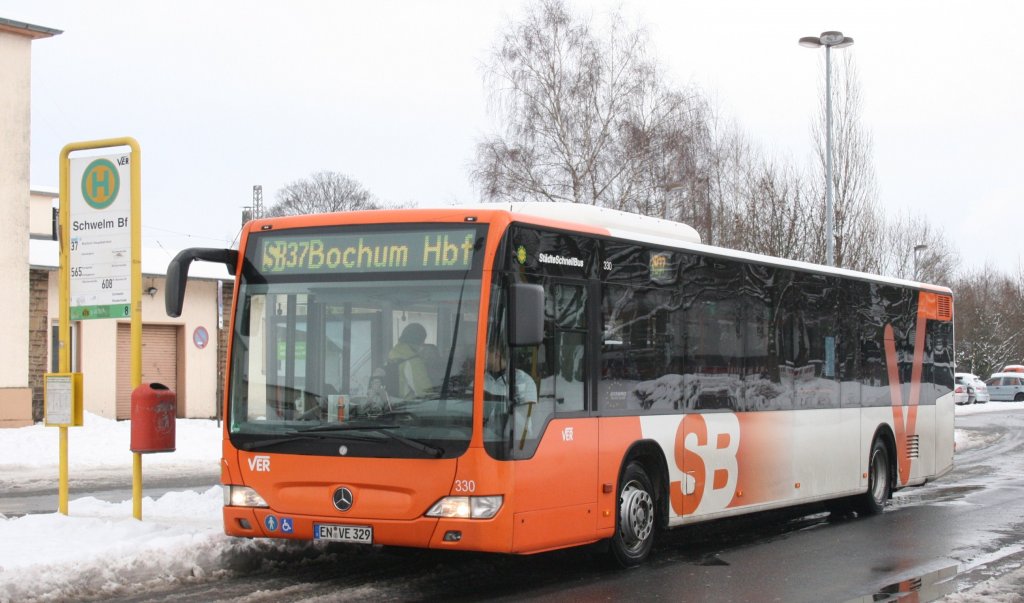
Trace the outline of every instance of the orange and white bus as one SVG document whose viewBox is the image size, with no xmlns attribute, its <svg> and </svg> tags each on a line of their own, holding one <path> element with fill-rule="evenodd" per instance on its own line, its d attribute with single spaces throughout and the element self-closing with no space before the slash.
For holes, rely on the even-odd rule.
<svg viewBox="0 0 1024 603">
<path fill-rule="evenodd" d="M 582 205 L 517 203 L 434 209 L 372 211 L 264 219 L 247 224 L 238 250 L 186 249 L 168 267 L 167 314 L 179 315 L 190 261 L 223 261 L 236 276 L 225 393 L 222 473 L 225 531 L 235 536 L 303 539 L 526 554 L 606 540 L 619 563 L 633 566 L 647 557 L 657 531 L 695 522 L 817 501 L 878 514 L 894 490 L 930 481 L 951 470 L 953 455 L 952 297 L 950 289 L 701 245 L 695 230 L 677 223 Z"/>
</svg>

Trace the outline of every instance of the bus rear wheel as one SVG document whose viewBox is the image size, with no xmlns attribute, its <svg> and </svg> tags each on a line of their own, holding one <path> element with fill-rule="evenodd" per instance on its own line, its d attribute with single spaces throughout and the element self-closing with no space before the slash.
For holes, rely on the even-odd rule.
<svg viewBox="0 0 1024 603">
<path fill-rule="evenodd" d="M 891 481 L 889 455 L 889 450 L 881 439 L 876 439 L 873 444 L 869 458 L 868 473 L 868 491 L 855 499 L 854 509 L 861 515 L 876 515 L 881 513 L 891 493 Z"/>
<path fill-rule="evenodd" d="M 611 540 L 611 552 L 616 562 L 623 567 L 633 567 L 643 562 L 649 554 L 653 544 L 656 521 L 656 510 L 652 483 L 642 465 L 636 462 L 630 462 L 621 474 L 618 498 L 615 533 Z"/>
</svg>

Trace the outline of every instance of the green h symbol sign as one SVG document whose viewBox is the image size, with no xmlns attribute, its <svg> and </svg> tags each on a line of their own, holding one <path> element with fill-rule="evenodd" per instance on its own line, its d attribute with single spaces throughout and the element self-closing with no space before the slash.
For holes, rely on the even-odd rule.
<svg viewBox="0 0 1024 603">
<path fill-rule="evenodd" d="M 106 159 L 97 159 L 89 164 L 83 175 L 81 186 L 84 199 L 88 205 L 96 209 L 104 209 L 113 203 L 117 196 L 120 184 L 119 172 L 114 164 Z"/>
</svg>

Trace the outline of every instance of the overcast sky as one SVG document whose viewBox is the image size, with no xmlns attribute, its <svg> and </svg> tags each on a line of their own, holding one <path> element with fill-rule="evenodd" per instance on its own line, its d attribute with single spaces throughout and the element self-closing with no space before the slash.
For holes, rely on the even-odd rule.
<svg viewBox="0 0 1024 603">
<path fill-rule="evenodd" d="M 145 246 L 227 246 L 237 234 L 242 206 L 251 204 L 253 184 L 262 184 L 267 207 L 283 185 L 322 169 L 346 173 L 385 201 L 436 204 L 479 201 L 467 175 L 477 141 L 494 128 L 482 82 L 482 64 L 503 25 L 524 10 L 521 1 L 201 2 L 144 2 L 0 0 L 0 17 L 64 30 L 63 35 L 33 42 L 32 186 L 57 188 L 59 150 L 69 142 L 123 136 L 136 137 L 142 148 L 143 223 Z M 865 105 L 862 125 L 873 135 L 880 203 L 887 211 L 924 213 L 954 239 L 965 267 L 1015 270 L 1024 257 L 1024 184 L 1020 141 L 1024 139 L 1024 44 L 997 32 L 1024 22 L 1024 2 L 983 0 L 973 2 L 909 1 L 638 1 L 575 0 L 571 4 L 587 14 L 604 14 L 615 5 L 650 30 L 652 47 L 676 84 L 697 84 L 716 100 L 722 113 L 764 148 L 805 166 L 812 158 L 810 127 L 822 95 L 824 53 L 797 46 L 797 38 L 836 28 L 856 40 L 854 46 L 836 52 L 855 54 Z"/>
</svg>

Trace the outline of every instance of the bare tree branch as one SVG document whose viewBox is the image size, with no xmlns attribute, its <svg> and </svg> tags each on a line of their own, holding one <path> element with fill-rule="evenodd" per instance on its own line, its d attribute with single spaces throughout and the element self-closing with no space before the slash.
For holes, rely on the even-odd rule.
<svg viewBox="0 0 1024 603">
<path fill-rule="evenodd" d="M 335 172 L 323 171 L 312 174 L 309 178 L 293 181 L 278 191 L 276 203 L 268 211 L 268 216 L 277 216 L 335 212 L 385 208 L 390 206 L 376 200 L 373 195 L 360 184 L 346 175 Z"/>
</svg>

